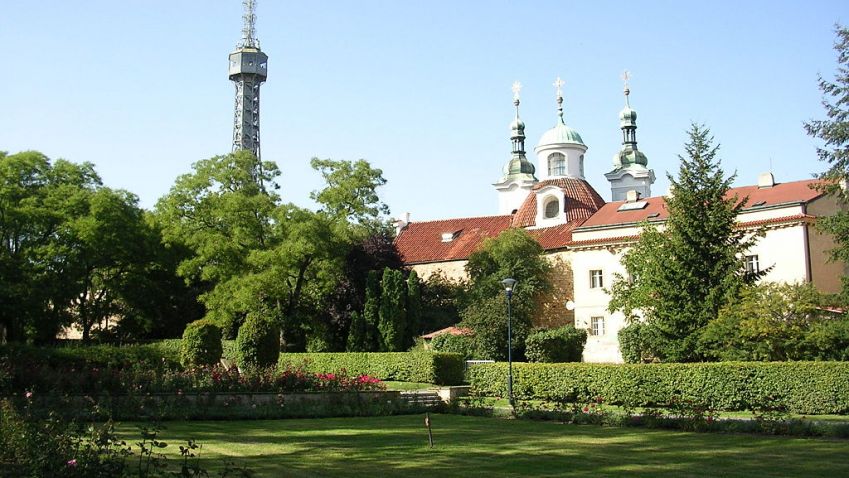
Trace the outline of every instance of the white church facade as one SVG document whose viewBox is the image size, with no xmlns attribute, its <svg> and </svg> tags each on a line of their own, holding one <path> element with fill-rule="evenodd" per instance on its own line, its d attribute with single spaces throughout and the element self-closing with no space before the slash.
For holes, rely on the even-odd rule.
<svg viewBox="0 0 849 478">
<path fill-rule="evenodd" d="M 638 239 L 642 222 L 656 222 L 662 228 L 667 216 L 664 197 L 650 194 L 656 176 L 648 166 L 647 156 L 636 147 L 636 113 L 629 105 L 629 88 L 625 88 L 626 105 L 619 116 L 623 137 L 622 148 L 613 159 L 613 169 L 605 175 L 610 187 L 612 202 L 605 202 L 584 176 L 584 158 L 588 149 L 578 132 L 566 125 L 563 117 L 561 85 L 559 78 L 556 83 L 558 112 L 555 126 L 544 133 L 535 148 L 536 166 L 526 158 L 524 124 L 519 116 L 518 84 L 514 86 L 516 115 L 511 125 L 512 155 L 494 186 L 498 194 L 499 214 L 491 216 L 418 222 L 399 221 L 396 244 L 405 263 L 425 279 L 436 272 L 455 279 L 464 277 L 466 260 L 482 241 L 512 227 L 524 228 L 535 237 L 556 267 L 553 299 L 543 309 L 536 325 L 559 325 L 570 323 L 589 332 L 583 359 L 587 362 L 621 362 L 617 334 L 626 324 L 623 314 L 606 310 L 610 299 L 607 292 L 616 274 L 625 275 L 620 257 Z M 847 273 L 846 265 L 826 260 L 834 241 L 813 228 L 816 217 L 830 214 L 837 206 L 835 200 L 812 188 L 816 180 L 776 183 L 771 173 L 765 173 L 755 185 L 733 188 L 728 197 L 748 198 L 748 203 L 737 219 L 740 228 L 764 228 L 765 234 L 741 261 L 741 267 L 768 271 L 763 280 L 779 282 L 810 282 L 823 292 L 838 292 L 841 277 Z"/>
</svg>

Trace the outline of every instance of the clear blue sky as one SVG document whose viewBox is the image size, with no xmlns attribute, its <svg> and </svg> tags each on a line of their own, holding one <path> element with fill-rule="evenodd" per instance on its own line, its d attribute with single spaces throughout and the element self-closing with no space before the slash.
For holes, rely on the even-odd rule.
<svg viewBox="0 0 849 478">
<path fill-rule="evenodd" d="M 269 58 L 269 76 L 261 100 L 262 159 L 278 162 L 284 199 L 309 207 L 309 192 L 322 186 L 320 178 L 309 167 L 309 158 L 368 159 L 389 181 L 381 195 L 396 217 L 409 210 L 414 220 L 497 214 L 497 198 L 492 186 L 510 155 L 511 83 L 523 82 L 522 103 L 529 152 L 555 120 L 554 78 L 563 77 L 567 124 L 579 131 L 588 147 L 586 177 L 606 199 L 611 195 L 604 174 L 621 142 L 617 115 L 623 105 L 621 71 L 631 70 L 631 105 L 639 112 L 637 138 L 658 178 L 652 193 L 663 194 L 668 188 L 665 171 L 675 172 L 690 121 L 707 124 L 720 144 L 724 168 L 739 173 L 737 184 L 751 184 L 772 163 L 778 181 L 804 179 L 825 168 L 815 157 L 815 142 L 804 134 L 802 121 L 823 116 L 816 74 L 831 76 L 836 67 L 833 24 L 849 22 L 849 2 L 843 1 L 587 2 L 427 1 L 291 2 L 259 0 L 257 34 Z M 0 39 L 6 59 L 0 81 L 0 151 L 40 150 L 52 158 L 94 162 L 107 185 L 133 191 L 149 209 L 194 162 L 230 151 L 234 90 L 227 77 L 227 57 L 241 34 L 241 1 L 193 1 L 32 1 L 6 0 L 0 18 Z"/>
</svg>

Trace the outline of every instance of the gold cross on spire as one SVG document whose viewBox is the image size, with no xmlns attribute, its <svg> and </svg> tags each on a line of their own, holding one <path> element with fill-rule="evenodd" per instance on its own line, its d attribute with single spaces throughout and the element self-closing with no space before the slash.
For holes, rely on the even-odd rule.
<svg viewBox="0 0 849 478">
<path fill-rule="evenodd" d="M 626 106 L 630 107 L 629 102 L 629 96 L 630 92 L 629 85 L 629 81 L 631 76 L 629 70 L 625 69 L 621 77 L 624 83 L 624 93 L 626 102 Z"/>
<path fill-rule="evenodd" d="M 514 101 L 518 101 L 520 96 L 520 90 L 521 92 L 522 85 L 519 81 L 515 81 L 512 85 L 513 99 Z"/>
</svg>

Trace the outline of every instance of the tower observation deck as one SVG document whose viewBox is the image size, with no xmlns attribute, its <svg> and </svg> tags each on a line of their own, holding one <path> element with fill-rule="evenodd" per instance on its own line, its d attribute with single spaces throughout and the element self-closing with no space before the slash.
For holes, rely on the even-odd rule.
<svg viewBox="0 0 849 478">
<path fill-rule="evenodd" d="M 236 91 L 235 102 L 233 137 L 233 151 L 240 150 L 249 150 L 260 158 L 260 87 L 267 77 L 267 66 L 268 56 L 260 50 L 259 42 L 255 35 L 256 7 L 256 0 L 243 0 L 244 11 L 243 18 L 242 39 L 238 42 L 236 50 L 229 54 L 229 79 L 234 82 Z"/>
</svg>

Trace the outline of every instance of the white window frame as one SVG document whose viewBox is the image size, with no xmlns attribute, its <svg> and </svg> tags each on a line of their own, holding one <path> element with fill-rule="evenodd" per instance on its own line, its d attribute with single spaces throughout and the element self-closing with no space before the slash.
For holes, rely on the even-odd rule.
<svg viewBox="0 0 849 478">
<path fill-rule="evenodd" d="M 590 335 L 597 336 L 604 335 L 605 331 L 605 316 L 595 316 L 590 318 Z"/>
<path fill-rule="evenodd" d="M 548 173 L 549 177 L 556 176 L 565 176 L 567 169 L 566 162 L 567 158 L 563 153 L 557 152 L 552 152 L 548 157 Z"/>
<path fill-rule="evenodd" d="M 589 270 L 590 284 L 590 289 L 604 288 L 603 270 L 599 269 Z"/>
<path fill-rule="evenodd" d="M 752 274 L 756 274 L 760 272 L 759 261 L 759 257 L 756 253 L 751 255 L 746 255 L 744 259 L 746 272 Z"/>
</svg>

